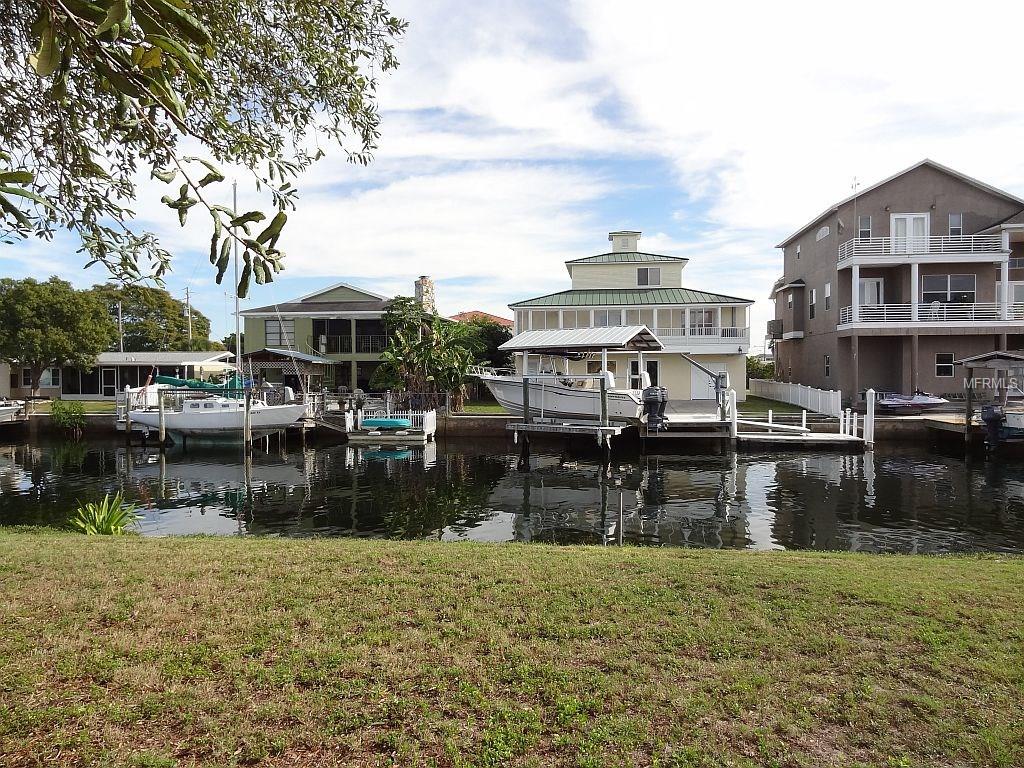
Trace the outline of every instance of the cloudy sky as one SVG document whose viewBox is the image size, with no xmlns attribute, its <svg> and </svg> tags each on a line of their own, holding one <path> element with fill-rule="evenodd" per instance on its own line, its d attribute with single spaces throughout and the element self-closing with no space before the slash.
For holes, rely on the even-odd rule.
<svg viewBox="0 0 1024 768">
<path fill-rule="evenodd" d="M 248 306 L 284 301 L 340 279 L 389 295 L 410 294 L 415 276 L 428 273 L 437 281 L 439 309 L 447 314 L 473 308 L 508 315 L 508 302 L 569 287 L 562 261 L 607 250 L 607 231 L 641 229 L 644 250 L 689 257 L 683 284 L 757 300 L 752 337 L 761 338 L 770 310 L 765 296 L 782 266 L 774 244 L 827 206 L 849 193 L 854 176 L 867 185 L 927 157 L 1024 196 L 1024 155 L 1019 150 L 1024 118 L 1019 91 L 1019 55 L 1011 33 L 1024 18 L 1020 3 L 988 4 L 985 13 L 966 12 L 962 3 L 717 3 L 501 0 L 394 0 L 393 10 L 411 23 L 399 51 L 402 68 L 382 84 L 383 137 L 374 163 L 364 170 L 329 156 L 301 183 L 302 199 L 281 243 L 287 254 L 287 277 L 251 292 Z M 212 318 L 217 338 L 231 326 L 229 297 L 213 281 L 206 256 L 208 232 L 203 216 L 183 231 L 157 206 L 143 200 L 138 210 L 178 258 L 168 287 L 180 296 L 191 285 L 196 305 Z M 61 274 L 82 286 L 104 279 L 97 270 L 82 271 L 72 242 L 3 249 L 0 271 L 13 276 Z"/>
</svg>

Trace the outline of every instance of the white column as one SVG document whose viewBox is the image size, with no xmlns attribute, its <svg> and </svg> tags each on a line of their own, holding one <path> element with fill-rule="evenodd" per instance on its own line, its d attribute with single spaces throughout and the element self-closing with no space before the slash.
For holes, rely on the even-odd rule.
<svg viewBox="0 0 1024 768">
<path fill-rule="evenodd" d="M 916 322 L 919 318 L 919 297 L 920 293 L 919 274 L 919 264 L 916 262 L 911 262 L 911 319 Z"/>
<path fill-rule="evenodd" d="M 1010 319 L 1009 308 L 1009 298 L 1010 294 L 1009 279 L 1009 262 L 1008 258 L 1004 258 L 1000 263 L 1000 278 L 1002 285 L 1002 291 L 1000 311 L 1000 318 L 1005 321 Z"/>
<path fill-rule="evenodd" d="M 684 330 L 683 335 L 687 335 L 689 333 L 690 319 L 690 311 L 689 307 L 684 308 L 683 321 L 683 326 Z"/>
<path fill-rule="evenodd" d="M 851 319 L 853 323 L 859 322 L 860 310 L 859 285 L 860 279 L 860 268 L 859 264 L 854 264 L 851 269 L 852 290 L 851 295 L 852 300 L 851 307 Z"/>
<path fill-rule="evenodd" d="M 716 323 L 718 328 L 718 336 L 721 336 L 722 320 L 722 307 L 718 306 L 716 309 L 716 315 L 717 319 Z"/>
</svg>

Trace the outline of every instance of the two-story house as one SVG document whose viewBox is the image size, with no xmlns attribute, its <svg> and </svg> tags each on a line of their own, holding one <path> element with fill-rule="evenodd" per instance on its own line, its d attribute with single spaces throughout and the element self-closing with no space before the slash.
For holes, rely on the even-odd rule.
<svg viewBox="0 0 1024 768">
<path fill-rule="evenodd" d="M 294 300 L 274 305 L 245 310 L 240 313 L 244 321 L 244 353 L 266 349 L 280 349 L 314 354 L 331 360 L 335 363 L 327 373 L 325 384 L 330 387 L 343 387 L 368 390 L 371 376 L 380 364 L 380 357 L 387 345 L 387 335 L 381 320 L 391 300 L 379 294 L 344 283 L 338 283 Z M 423 275 L 415 282 L 415 296 L 429 311 L 434 312 L 434 287 L 429 277 Z M 298 387 L 297 382 L 292 382 L 289 370 L 282 368 L 279 372 L 269 371 L 268 379 Z"/>
<path fill-rule="evenodd" d="M 776 375 L 779 379 L 842 392 L 846 401 L 857 402 L 866 388 L 907 393 L 922 390 L 941 395 L 964 392 L 963 371 L 957 371 L 953 361 L 994 350 L 1020 349 L 1024 344 L 1024 200 L 934 162 L 926 159 L 831 206 L 780 243 L 785 271 L 773 287 L 775 318 L 768 326 L 775 345 Z"/>
<path fill-rule="evenodd" d="M 515 316 L 515 334 L 528 330 L 567 329 L 643 325 L 652 330 L 665 346 L 662 352 L 645 354 L 644 362 L 653 383 L 668 388 L 671 400 L 713 399 L 715 395 L 712 380 L 679 353 L 684 353 L 712 371 L 728 371 L 739 400 L 746 399 L 745 369 L 749 340 L 749 300 L 683 287 L 682 273 L 688 259 L 638 251 L 639 231 L 610 232 L 612 251 L 567 261 L 571 289 L 510 304 Z M 641 377 L 636 356 L 609 354 L 609 367 L 620 387 L 640 388 Z M 571 373 L 599 373 L 600 359 L 570 362 Z M 521 370 L 521 355 L 517 355 L 517 365 Z"/>
</svg>

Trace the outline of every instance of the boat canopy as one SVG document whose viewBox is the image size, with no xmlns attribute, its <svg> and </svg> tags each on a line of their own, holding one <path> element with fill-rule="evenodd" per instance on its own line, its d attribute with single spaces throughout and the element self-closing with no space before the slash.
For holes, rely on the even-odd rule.
<svg viewBox="0 0 1024 768">
<path fill-rule="evenodd" d="M 663 345 L 653 332 L 645 326 L 617 326 L 598 328 L 524 331 L 501 345 L 499 349 L 508 352 L 521 352 L 554 355 L 608 351 L 658 351 L 663 349 Z"/>
</svg>

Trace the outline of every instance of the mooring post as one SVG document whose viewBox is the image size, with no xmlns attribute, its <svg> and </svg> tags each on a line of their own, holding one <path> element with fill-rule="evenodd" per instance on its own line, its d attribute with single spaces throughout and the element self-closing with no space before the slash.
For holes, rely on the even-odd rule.
<svg viewBox="0 0 1024 768">
<path fill-rule="evenodd" d="M 164 397 L 158 392 L 158 434 L 161 450 L 163 449 L 166 439 L 165 408 Z"/>
<path fill-rule="evenodd" d="M 772 433 L 771 425 L 773 424 L 773 410 L 769 408 L 767 415 L 767 424 L 769 425 L 768 432 Z"/>
<path fill-rule="evenodd" d="M 524 373 L 522 385 L 523 389 L 523 409 L 524 423 L 528 424 L 532 423 L 532 419 L 530 411 L 530 402 L 529 379 Z"/>
<path fill-rule="evenodd" d="M 244 401 L 243 426 L 243 441 L 246 445 L 250 445 L 252 440 L 251 429 L 251 400 L 252 396 L 251 391 L 246 391 Z"/>
<path fill-rule="evenodd" d="M 873 451 L 875 424 L 875 410 L 876 392 L 872 387 L 865 392 L 866 408 L 864 426 L 864 439 L 866 447 Z"/>
<path fill-rule="evenodd" d="M 807 411 L 802 409 L 801 414 L 801 427 L 806 430 L 807 426 Z"/>
<path fill-rule="evenodd" d="M 618 519 L 617 524 L 617 534 L 618 544 L 622 547 L 623 541 L 624 504 L 624 492 L 620 490 Z"/>
<path fill-rule="evenodd" d="M 738 422 L 737 399 L 736 391 L 731 388 L 729 392 L 730 414 L 730 436 L 735 440 L 738 436 Z"/>
<path fill-rule="evenodd" d="M 600 384 L 600 414 L 601 426 L 608 426 L 607 379 L 602 373 Z"/>
<path fill-rule="evenodd" d="M 517 464 L 517 470 L 523 472 L 528 472 L 530 469 L 530 457 L 529 434 L 530 433 L 524 432 L 521 446 L 520 455 Z"/>
</svg>

